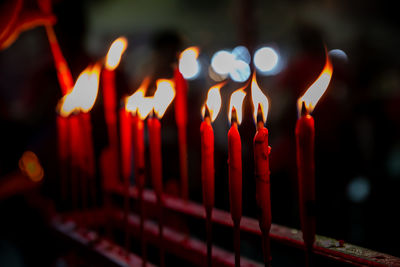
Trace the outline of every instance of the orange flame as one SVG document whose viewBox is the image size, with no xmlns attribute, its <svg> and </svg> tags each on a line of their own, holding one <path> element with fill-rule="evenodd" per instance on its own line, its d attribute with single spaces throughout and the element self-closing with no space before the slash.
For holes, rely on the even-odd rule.
<svg viewBox="0 0 400 267">
<path fill-rule="evenodd" d="M 229 121 L 231 121 L 232 116 L 232 112 L 233 108 L 235 108 L 237 116 L 237 123 L 240 124 L 242 120 L 242 109 L 243 101 L 246 95 L 246 94 L 244 91 L 245 86 L 233 92 L 231 96 L 230 101 L 229 107 L 228 114 Z"/>
<path fill-rule="evenodd" d="M 141 102 L 144 97 L 144 95 L 150 82 L 150 78 L 148 77 L 146 77 L 142 82 L 140 86 L 132 95 L 125 98 L 125 108 L 132 113 L 135 114 L 138 112 L 139 106 Z"/>
<path fill-rule="evenodd" d="M 302 102 L 304 102 L 308 112 L 311 113 L 315 107 L 317 103 L 327 89 L 330 82 L 332 76 L 333 70 L 332 64 L 327 53 L 326 54 L 326 62 L 324 67 L 321 73 L 314 83 L 309 87 L 302 97 L 298 98 L 298 107 L 299 113 L 301 110 Z"/>
<path fill-rule="evenodd" d="M 256 72 L 253 73 L 253 74 L 251 86 L 251 93 L 254 111 L 253 109 L 253 113 L 254 121 L 257 122 L 258 105 L 259 107 L 260 105 L 264 124 L 265 123 L 267 118 L 269 107 L 269 103 L 268 99 L 263 93 L 259 87 L 256 80 Z"/>
<path fill-rule="evenodd" d="M 127 45 L 127 39 L 124 37 L 119 37 L 112 43 L 107 54 L 106 59 L 105 65 L 106 69 L 111 70 L 113 70 L 119 65 L 121 58 L 122 55 L 126 49 Z"/>
<path fill-rule="evenodd" d="M 209 108 L 211 122 L 213 122 L 216 118 L 218 114 L 221 107 L 221 103 L 222 103 L 220 91 L 221 87 L 225 85 L 225 82 L 223 82 L 213 86 L 208 90 L 207 97 L 205 104 L 202 108 L 202 115 L 204 119 L 205 111 L 205 107 L 207 104 L 208 110 Z"/>
<path fill-rule="evenodd" d="M 186 59 L 184 58 L 197 58 L 199 54 L 199 48 L 195 46 L 192 46 L 187 48 L 180 53 L 179 60 L 181 61 Z"/>
<path fill-rule="evenodd" d="M 67 116 L 74 112 L 89 112 L 92 108 L 94 104 L 97 97 L 99 84 L 100 64 L 97 64 L 93 66 L 88 66 L 79 76 L 72 90 L 61 99 L 59 104 L 60 108 L 60 115 Z"/>
<path fill-rule="evenodd" d="M 37 182 L 41 181 L 44 175 L 44 172 L 39 160 L 36 155 L 36 154 L 30 151 L 25 151 L 19 161 L 19 167 L 22 172 L 30 178 L 33 182 Z"/>
<path fill-rule="evenodd" d="M 160 79 L 158 80 L 157 81 L 157 89 L 154 95 L 153 101 L 154 105 L 153 107 L 155 113 L 158 118 L 162 118 L 166 110 L 175 97 L 175 86 L 173 81 L 165 79 Z"/>
</svg>

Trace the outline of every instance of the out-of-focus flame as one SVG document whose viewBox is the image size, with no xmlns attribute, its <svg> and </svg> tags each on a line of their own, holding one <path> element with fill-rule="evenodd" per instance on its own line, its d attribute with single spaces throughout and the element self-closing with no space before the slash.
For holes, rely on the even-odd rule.
<svg viewBox="0 0 400 267">
<path fill-rule="evenodd" d="M 162 118 L 166 110 L 175 97 L 175 86 L 173 81 L 165 79 L 160 79 L 156 81 L 157 87 L 157 89 L 154 95 L 153 101 L 154 105 L 154 111 L 156 115 L 158 118 Z"/>
<path fill-rule="evenodd" d="M 332 76 L 333 70 L 332 64 L 329 58 L 328 54 L 326 54 L 326 62 L 324 67 L 321 73 L 314 83 L 309 87 L 302 97 L 298 98 L 298 109 L 300 113 L 301 111 L 302 102 L 304 102 L 308 113 L 311 113 L 319 100 L 326 90 L 330 82 Z"/>
<path fill-rule="evenodd" d="M 254 120 L 257 124 L 258 105 L 259 107 L 260 105 L 264 124 L 265 123 L 267 118 L 269 106 L 269 102 L 267 97 L 263 93 L 259 87 L 256 80 L 256 72 L 253 73 L 253 74 L 251 86 L 251 94 L 253 105 L 254 110 L 253 113 Z"/>
<path fill-rule="evenodd" d="M 119 65 L 120 61 L 122 55 L 126 49 L 127 45 L 127 39 L 124 37 L 119 37 L 112 43 L 106 57 L 105 67 L 109 70 L 113 70 Z"/>
<path fill-rule="evenodd" d="M 144 97 L 144 95 L 148 87 L 150 80 L 149 76 L 148 78 L 147 76 L 142 82 L 139 88 L 131 95 L 125 98 L 125 106 L 126 110 L 130 111 L 131 113 L 136 114 L 138 111 L 140 103 Z"/>
<path fill-rule="evenodd" d="M 228 115 L 229 121 L 231 121 L 232 117 L 232 112 L 233 108 L 235 108 L 237 117 L 237 123 L 240 124 L 242 120 L 242 109 L 243 101 L 246 95 L 247 94 L 243 91 L 244 89 L 245 88 L 240 88 L 232 93 L 229 106 Z"/>
<path fill-rule="evenodd" d="M 100 64 L 97 64 L 93 66 L 88 66 L 79 76 L 72 90 L 61 99 L 59 105 L 59 111 L 61 116 L 67 116 L 74 112 L 89 112 L 92 108 L 94 104 L 97 97 L 99 84 Z"/>
<path fill-rule="evenodd" d="M 41 181 L 44 175 L 44 172 L 42 167 L 35 153 L 34 153 L 30 151 L 25 151 L 19 161 L 19 167 L 22 172 L 29 177 L 32 181 L 37 182 Z"/>
<path fill-rule="evenodd" d="M 185 79 L 193 79 L 197 77 L 199 73 L 200 69 L 200 67 L 199 63 L 197 59 L 199 54 L 199 48 L 194 46 L 186 49 L 180 54 L 179 61 L 179 70 Z"/>
<path fill-rule="evenodd" d="M 213 122 L 216 118 L 220 110 L 222 101 L 220 91 L 221 87 L 225 85 L 225 82 L 212 86 L 207 93 L 207 99 L 204 106 L 202 108 L 202 114 L 204 119 L 205 113 L 205 106 L 207 105 L 210 115 L 211 122 Z"/>
</svg>

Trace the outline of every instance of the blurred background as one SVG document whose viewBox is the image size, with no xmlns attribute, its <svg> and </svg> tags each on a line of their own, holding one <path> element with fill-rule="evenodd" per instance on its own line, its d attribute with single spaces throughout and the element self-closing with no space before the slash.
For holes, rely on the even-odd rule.
<svg viewBox="0 0 400 267">
<path fill-rule="evenodd" d="M 317 208 L 317 233 L 375 250 L 400 257 L 398 204 L 400 200 L 400 92 L 399 16 L 391 1 L 282 0 L 278 1 L 236 0 L 212 0 L 195 1 L 173 0 L 95 0 L 71 1 L 54 0 L 52 8 L 57 20 L 54 26 L 62 50 L 75 79 L 87 65 L 103 58 L 113 40 L 122 35 L 128 39 L 128 47 L 117 70 L 118 99 L 135 91 L 146 76 L 171 78 L 177 53 L 189 46 L 199 46 L 199 71 L 189 79 L 188 104 L 188 147 L 190 200 L 202 203 L 200 168 L 200 142 L 199 129 L 202 118 L 200 111 L 209 88 L 216 83 L 226 79 L 227 83 L 221 90 L 223 104 L 219 115 L 213 125 L 215 134 L 216 207 L 229 212 L 228 168 L 227 163 L 228 102 L 231 92 L 245 85 L 252 71 L 256 71 L 258 84 L 270 101 L 267 125 L 270 134 L 271 158 L 271 186 L 272 222 L 299 229 L 298 203 L 294 128 L 297 117 L 296 101 L 320 74 L 325 62 L 324 44 L 328 51 L 333 64 L 333 74 L 330 86 L 314 110 L 316 133 L 315 145 Z M 49 232 L 41 223 L 48 214 L 43 205 L 37 205 L 34 195 L 39 194 L 54 199 L 58 176 L 55 109 L 61 94 L 48 41 L 43 26 L 22 33 L 7 49 L 0 51 L 0 181 L 18 169 L 18 162 L 24 151 L 31 150 L 38 156 L 45 173 L 43 182 L 34 190 L 0 198 L 0 264 L 5 257 L 16 266 L 31 266 L 35 253 L 44 248 L 35 246 L 38 239 L 45 239 Z M 239 128 L 243 147 L 243 215 L 256 218 L 255 186 L 252 142 L 255 131 L 249 94 L 245 101 L 243 121 Z M 176 126 L 174 122 L 174 113 L 172 105 L 164 115 L 162 128 L 164 183 L 168 194 L 177 194 L 179 186 L 179 174 Z M 93 135 L 97 158 L 107 143 L 101 93 L 92 111 Z M 242 240 L 242 254 L 261 260 L 260 251 L 255 252 L 251 240 Z M 233 59 L 237 64 L 227 72 L 219 62 L 223 58 Z M 257 65 L 256 53 L 271 65 Z M 216 237 L 215 243 L 223 246 L 231 241 Z M 55 264 L 42 259 L 42 266 Z M 34 1 L 26 1 L 28 6 L 36 7 Z"/>
</svg>

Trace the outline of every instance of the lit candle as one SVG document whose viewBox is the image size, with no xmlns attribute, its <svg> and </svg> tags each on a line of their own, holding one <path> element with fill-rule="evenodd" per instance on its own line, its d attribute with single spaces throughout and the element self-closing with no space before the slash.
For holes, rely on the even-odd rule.
<svg viewBox="0 0 400 267">
<path fill-rule="evenodd" d="M 199 49 L 196 47 L 189 47 L 183 51 L 180 55 L 179 62 L 179 66 L 175 68 L 174 75 L 174 80 L 176 89 L 175 106 L 175 117 L 177 126 L 178 134 L 178 138 L 180 165 L 181 187 L 181 195 L 184 200 L 188 200 L 189 195 L 188 182 L 187 152 L 187 137 L 186 133 L 187 121 L 187 97 L 188 85 L 181 72 L 180 69 L 182 67 L 182 63 L 185 59 L 185 55 L 189 53 L 194 53 L 197 57 L 199 53 Z"/>
<path fill-rule="evenodd" d="M 58 112 L 57 119 L 57 129 L 58 149 L 60 173 L 61 182 L 60 180 L 61 188 L 61 195 L 64 204 L 67 200 L 68 188 L 68 173 L 67 175 L 68 169 L 68 147 L 71 145 L 69 144 L 68 129 L 69 122 L 68 118 L 59 114 L 61 112 Z"/>
<path fill-rule="evenodd" d="M 115 153 L 116 161 L 118 161 L 118 140 L 116 114 L 116 105 L 117 101 L 115 83 L 115 70 L 118 66 L 122 55 L 125 50 L 127 45 L 127 41 L 125 37 L 118 37 L 112 44 L 107 54 L 105 61 L 105 67 L 102 72 L 102 83 L 104 107 L 105 119 L 107 127 L 109 142 L 110 146 Z"/>
<path fill-rule="evenodd" d="M 159 226 L 160 248 L 160 266 L 165 266 L 164 256 L 163 227 L 163 198 L 162 169 L 161 139 L 161 127 L 160 120 L 167 108 L 174 98 L 175 94 L 174 83 L 169 80 L 161 79 L 157 81 L 157 89 L 153 98 L 153 116 L 147 119 L 147 123 L 149 134 L 150 159 L 152 183 L 157 199 L 159 210 Z"/>
<path fill-rule="evenodd" d="M 326 90 L 331 79 L 333 68 L 327 54 L 325 66 L 318 78 L 308 89 L 303 96 L 299 98 L 298 102 L 299 118 L 297 122 L 295 131 L 296 135 L 297 155 L 298 178 L 299 190 L 299 205 L 301 224 L 306 251 L 306 255 L 307 267 L 309 264 L 310 258 L 315 240 L 316 229 L 315 212 L 315 180 L 314 145 L 314 138 L 315 134 L 314 121 L 313 117 L 310 115 L 318 101 Z"/>
<path fill-rule="evenodd" d="M 221 101 L 220 88 L 226 83 L 220 83 L 210 88 L 208 92 L 206 102 L 202 109 L 203 119 L 200 127 L 201 143 L 201 171 L 203 195 L 203 202 L 205 207 L 206 217 L 207 243 L 207 258 L 208 266 L 212 266 L 212 211 L 214 204 L 214 186 L 215 188 L 214 179 L 215 172 L 214 165 L 214 133 L 211 124 L 216 118 L 220 110 L 222 99 Z"/>
<path fill-rule="evenodd" d="M 259 224 L 262 235 L 264 260 L 265 266 L 270 266 L 271 257 L 270 256 L 270 242 L 269 234 L 271 226 L 271 215 L 270 192 L 270 180 L 269 157 L 270 149 L 268 145 L 268 130 L 264 126 L 267 117 L 269 106 L 269 102 L 267 98 L 263 93 L 257 84 L 255 71 L 254 71 L 251 87 L 251 93 L 254 110 L 253 114 L 257 129 L 253 142 L 254 148 L 255 173 L 256 185 L 256 198 L 257 204 L 260 210 L 259 219 Z"/>
<path fill-rule="evenodd" d="M 238 130 L 238 126 L 241 122 L 242 118 L 242 106 L 244 98 L 246 94 L 243 90 L 245 88 L 242 88 L 232 93 L 230 100 L 229 111 L 229 119 L 231 123 L 231 127 L 228 133 L 228 154 L 229 176 L 229 181 L 230 203 L 231 214 L 234 226 L 234 237 L 235 259 L 235 266 L 240 267 L 240 222 L 242 214 L 242 166 L 241 143 L 240 135 Z"/>
<path fill-rule="evenodd" d="M 90 182 L 94 182 L 95 173 L 95 164 L 93 144 L 91 133 L 91 129 L 90 116 L 89 112 L 92 108 L 97 97 L 99 81 L 100 66 L 99 64 L 86 68 L 79 76 L 72 90 L 63 97 L 60 101 L 60 116 L 69 117 L 69 125 L 71 157 L 72 174 L 71 181 L 76 184 L 72 186 L 72 193 L 73 201 L 77 206 L 78 189 L 77 180 L 80 179 L 82 183 L 82 203 L 86 208 L 87 198 L 86 184 L 91 178 Z M 89 189 L 94 197 L 95 192 L 94 183 Z M 85 177 L 84 180 L 80 178 Z"/>
<path fill-rule="evenodd" d="M 126 99 L 126 104 L 125 109 L 130 111 L 132 115 L 131 123 L 133 146 L 134 170 L 135 180 L 138 190 L 139 197 L 140 217 L 140 237 L 142 252 L 142 266 L 145 266 L 147 261 L 146 256 L 146 247 L 144 235 L 144 225 L 145 213 L 143 196 L 143 192 L 146 180 L 145 179 L 145 158 L 144 135 L 144 124 L 143 122 L 153 108 L 153 99 L 149 97 L 144 97 L 144 94 L 151 79 L 145 78 L 138 90 Z M 127 165 L 130 162 L 125 161 Z"/>
</svg>

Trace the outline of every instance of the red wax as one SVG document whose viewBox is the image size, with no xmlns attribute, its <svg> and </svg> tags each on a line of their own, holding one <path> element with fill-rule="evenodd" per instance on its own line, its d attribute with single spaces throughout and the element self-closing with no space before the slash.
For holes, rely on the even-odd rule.
<svg viewBox="0 0 400 267">
<path fill-rule="evenodd" d="M 270 248 L 269 233 L 271 226 L 271 214 L 270 191 L 270 179 L 269 158 L 268 135 L 268 130 L 264 127 L 262 122 L 258 122 L 257 127 L 258 129 L 254 138 L 254 153 L 255 167 L 256 189 L 256 198 L 257 204 L 260 209 L 259 219 L 259 223 L 260 229 L 262 233 L 264 257 L 264 262 L 266 266 L 270 266 Z"/>
<path fill-rule="evenodd" d="M 161 132 L 160 134 L 161 126 L 160 121 L 156 118 L 148 118 L 147 123 L 149 134 L 150 159 L 151 169 L 151 174 L 153 187 L 155 191 L 157 198 L 160 198 L 163 190 L 162 183 L 162 166 L 161 143 Z"/>
<path fill-rule="evenodd" d="M 295 131 L 296 135 L 297 155 L 298 176 L 299 194 L 299 204 L 301 224 L 302 231 L 305 244 L 308 249 L 311 249 L 315 240 L 315 176 L 314 153 L 314 137 L 315 133 L 313 116 L 303 114 L 297 122 Z"/>
<path fill-rule="evenodd" d="M 68 123 L 69 125 L 68 117 L 64 117 L 60 115 L 57 115 L 57 122 L 58 144 L 58 150 L 60 167 L 61 187 L 61 191 L 64 202 L 67 198 L 68 186 L 68 179 L 67 174 L 68 166 L 67 168 L 69 144 L 68 131 Z"/>
<path fill-rule="evenodd" d="M 132 127 L 131 125 L 132 117 L 131 113 L 124 108 L 121 108 L 119 113 L 120 119 L 120 127 L 121 149 L 121 162 L 122 176 L 124 180 L 129 179 L 131 172 L 132 147 Z"/>
<path fill-rule="evenodd" d="M 62 96 L 63 95 L 67 94 L 70 90 L 72 90 L 74 82 L 66 61 L 62 53 L 52 26 L 46 26 L 46 31 L 49 41 L 55 64 L 57 73 L 57 75 L 62 92 Z"/>
<path fill-rule="evenodd" d="M 174 72 L 174 77 L 176 94 L 175 99 L 175 117 L 177 125 L 180 163 L 181 189 L 182 198 L 186 200 L 188 199 L 188 178 L 187 155 L 187 137 L 186 133 L 187 119 L 187 90 L 188 86 L 186 81 L 183 77 L 178 68 L 176 68 Z"/>
<path fill-rule="evenodd" d="M 81 136 L 80 130 L 81 128 L 79 119 L 77 115 L 70 115 L 69 118 L 69 129 L 70 147 L 69 145 L 70 150 L 69 155 L 70 155 L 71 173 L 71 191 L 73 207 L 78 207 L 79 191 L 80 167 L 82 164 L 82 149 L 80 140 Z"/>
<path fill-rule="evenodd" d="M 228 154 L 229 176 L 230 204 L 232 219 L 235 225 L 240 223 L 241 218 L 242 214 L 242 169 L 241 146 L 241 141 L 239 133 L 237 126 L 237 123 L 233 123 L 228 133 Z"/>
<path fill-rule="evenodd" d="M 200 128 L 201 140 L 201 162 L 203 198 L 203 202 L 206 208 L 210 210 L 214 207 L 214 176 L 215 172 L 214 167 L 214 135 L 210 120 L 207 116 L 202 123 Z"/>
<path fill-rule="evenodd" d="M 137 116 L 132 116 L 132 131 L 133 139 L 134 159 L 135 177 L 138 188 L 141 190 L 145 187 L 145 160 L 144 153 L 145 155 L 144 136 L 144 125 L 143 121 Z"/>
<path fill-rule="evenodd" d="M 94 178 L 95 174 L 95 159 L 93 143 L 92 132 L 91 118 L 90 113 L 86 112 L 87 113 L 80 113 L 81 123 L 83 132 L 81 137 L 82 147 L 84 149 L 81 149 L 84 154 L 85 160 L 85 166 L 82 166 L 85 171 L 86 171 L 90 178 Z"/>
<path fill-rule="evenodd" d="M 102 81 L 103 97 L 104 107 L 105 119 L 107 127 L 109 142 L 110 146 L 116 149 L 118 146 L 117 121 L 116 108 L 115 73 L 115 71 L 104 69 L 102 71 Z"/>
</svg>

